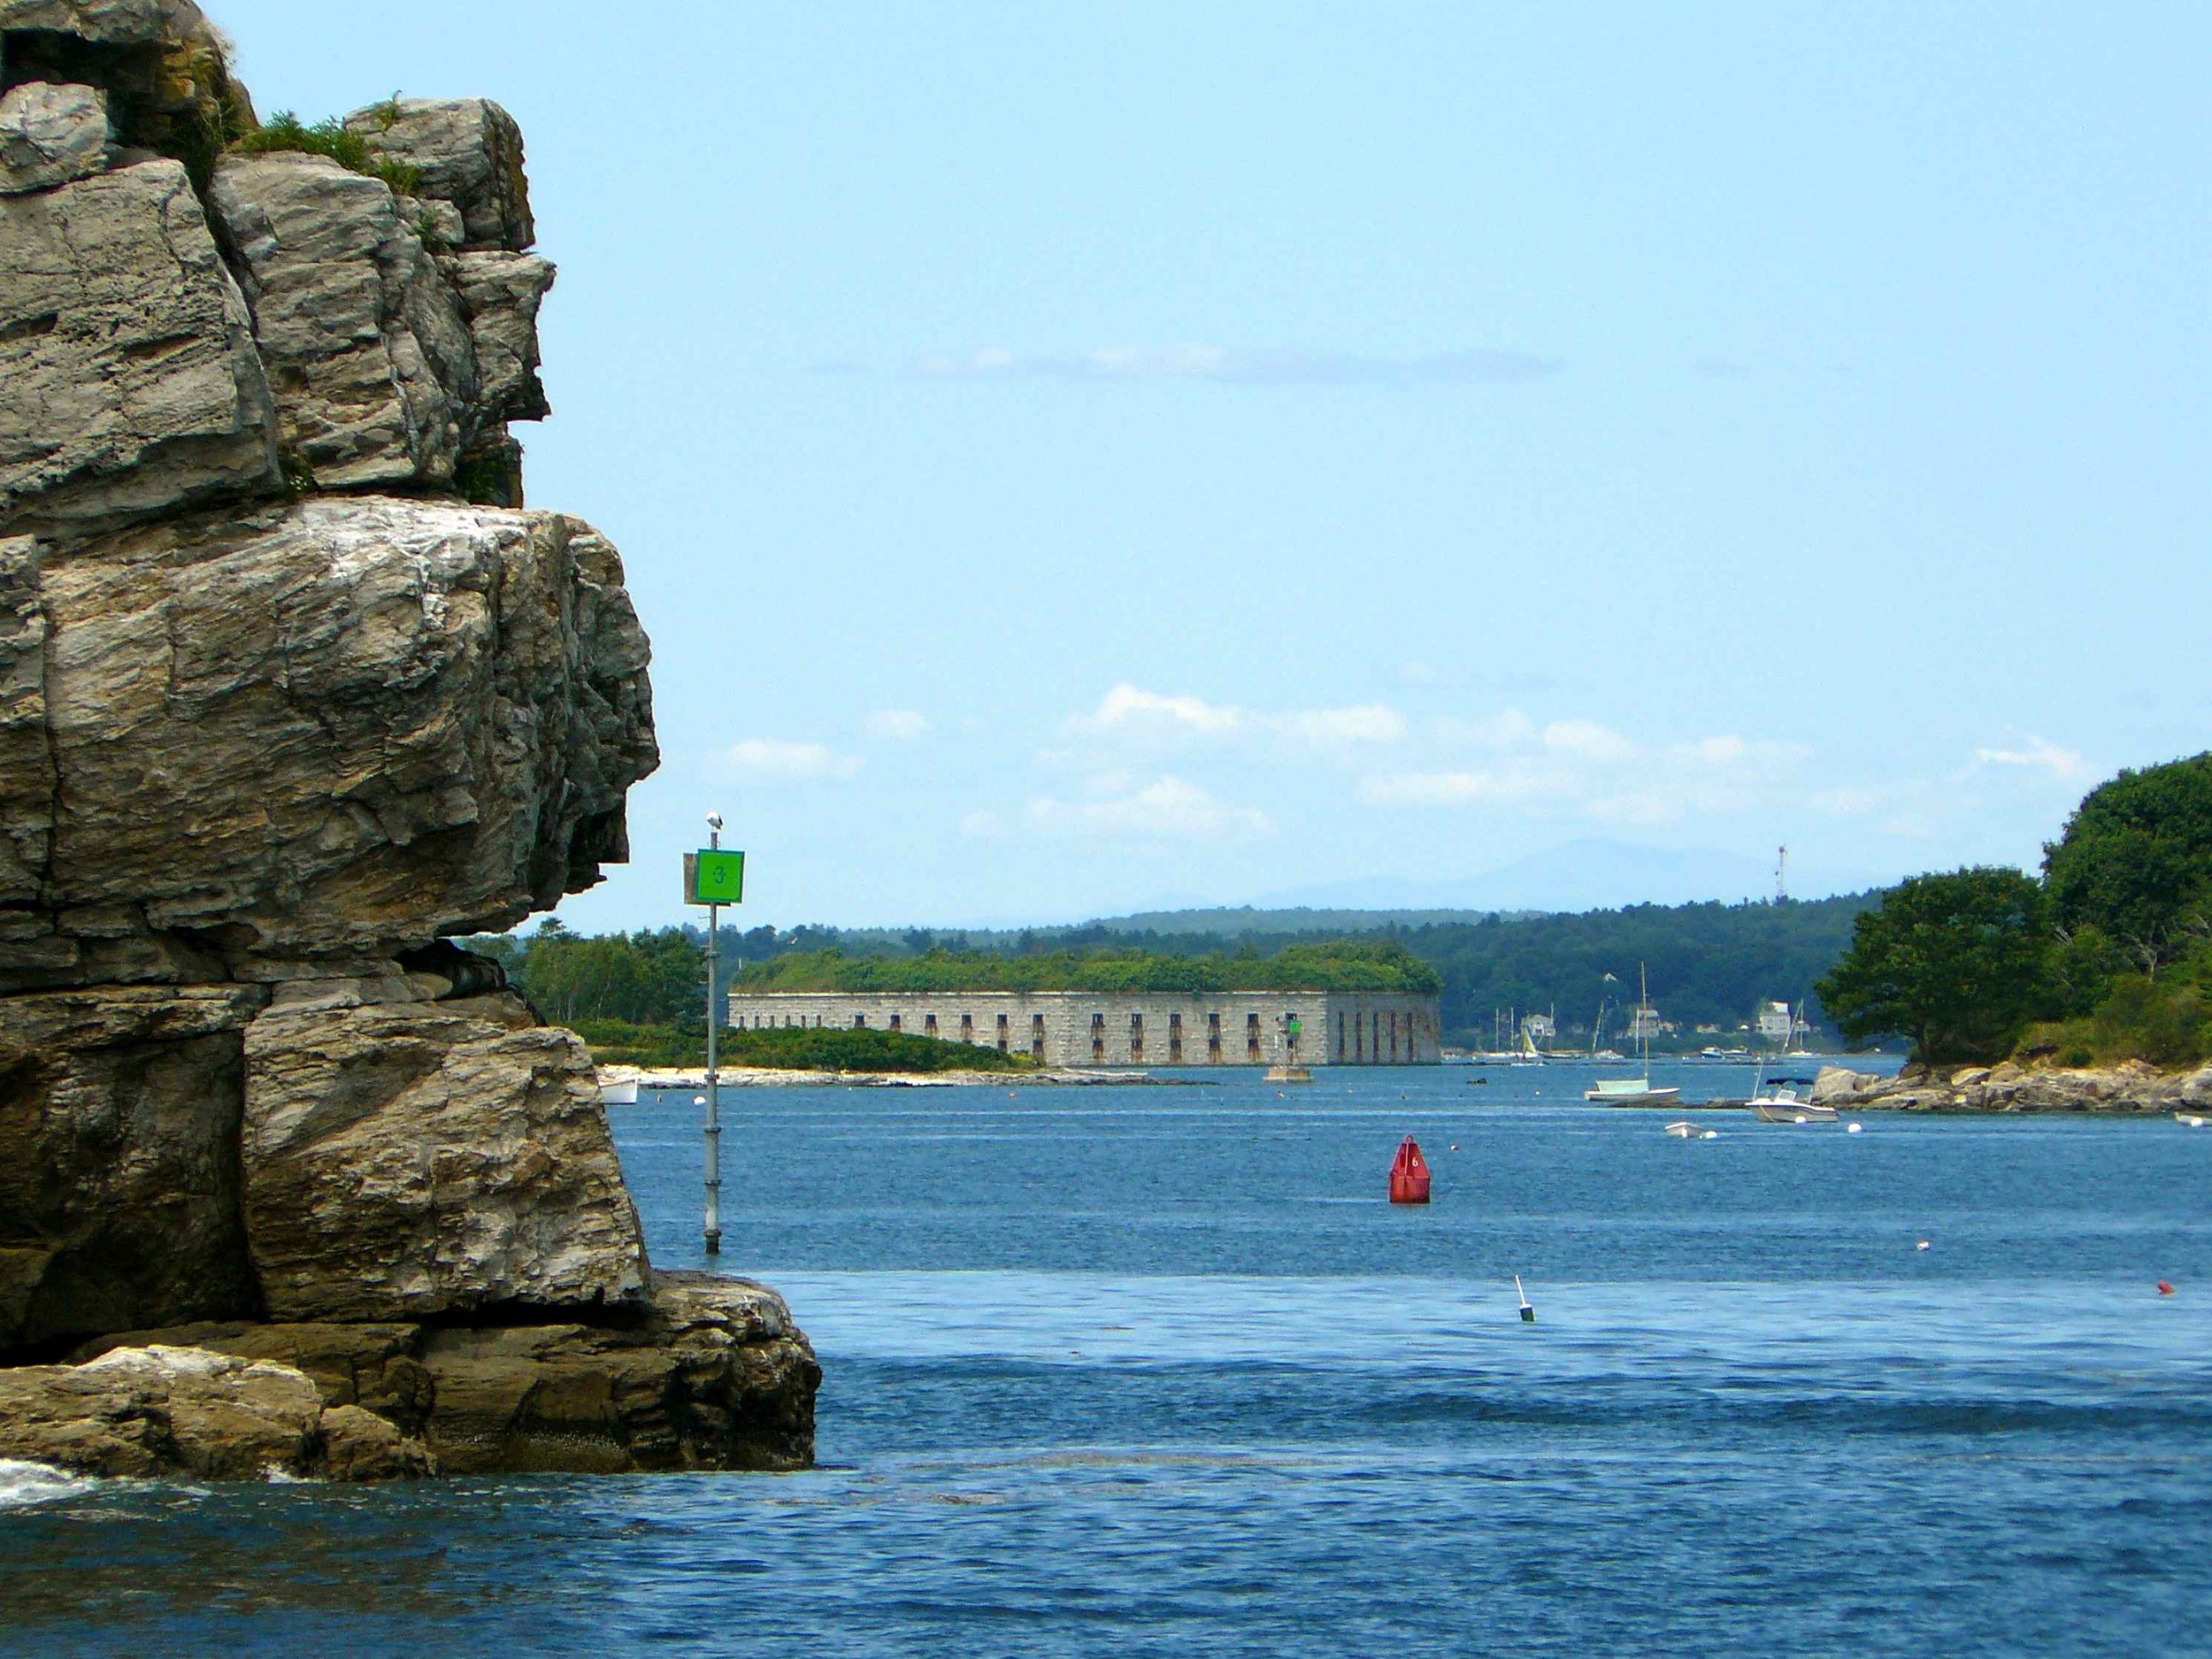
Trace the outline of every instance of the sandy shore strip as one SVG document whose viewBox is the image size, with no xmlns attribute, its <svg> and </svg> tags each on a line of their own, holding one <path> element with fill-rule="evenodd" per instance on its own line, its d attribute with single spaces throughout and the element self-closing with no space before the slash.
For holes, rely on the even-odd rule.
<svg viewBox="0 0 2212 1659">
<path fill-rule="evenodd" d="M 1035 1071 L 946 1071 L 925 1073 L 813 1070 L 733 1066 L 718 1069 L 719 1087 L 828 1086 L 892 1087 L 994 1087 L 1202 1085 L 1218 1080 L 1192 1078 L 1161 1079 L 1145 1071 L 1050 1069 Z M 643 1067 L 613 1063 L 597 1067 L 602 1091 L 633 1087 L 641 1089 L 703 1089 L 707 1081 L 703 1069 Z"/>
</svg>

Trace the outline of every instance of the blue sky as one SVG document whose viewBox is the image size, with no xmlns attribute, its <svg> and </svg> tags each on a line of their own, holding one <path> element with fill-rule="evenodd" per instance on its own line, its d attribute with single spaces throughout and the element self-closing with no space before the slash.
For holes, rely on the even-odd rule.
<svg viewBox="0 0 2212 1659">
<path fill-rule="evenodd" d="M 211 0 L 263 111 L 342 112 L 389 94 L 496 96 L 524 123 L 542 250 L 562 266 L 543 329 L 554 419 L 524 429 L 532 502 L 588 518 L 618 541 L 653 643 L 664 770 L 632 795 L 634 864 L 561 912 L 587 929 L 678 920 L 676 861 L 713 806 L 752 856 L 750 923 L 1045 920 L 1179 902 L 1240 902 L 1331 884 L 1475 894 L 1490 870 L 1625 847 L 1766 862 L 1786 841 L 1801 891 L 1978 860 L 2032 863 L 2083 789 L 2110 771 L 2204 749 L 2212 698 L 2201 665 L 2212 526 L 2211 12 L 2194 6 L 1153 5 L 752 6 Z"/>
</svg>

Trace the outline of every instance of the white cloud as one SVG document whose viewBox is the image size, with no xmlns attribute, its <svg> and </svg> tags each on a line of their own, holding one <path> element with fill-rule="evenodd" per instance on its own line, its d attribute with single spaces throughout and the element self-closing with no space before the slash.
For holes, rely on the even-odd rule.
<svg viewBox="0 0 2212 1659">
<path fill-rule="evenodd" d="M 1439 721 L 1431 730 L 1439 745 L 1492 750 L 1497 758 L 1474 767 L 1376 772 L 1362 780 L 1359 796 L 1369 804 L 1388 807 L 1495 806 L 1516 803 L 1527 811 L 1568 810 L 1617 823 L 1647 825 L 1673 822 L 1691 814 L 1736 818 L 1762 808 L 1774 787 L 1811 753 L 1801 743 L 1748 741 L 1729 733 L 1655 746 L 1643 745 L 1594 718 L 1575 717 L 1540 724 L 1516 708 L 1488 718 Z"/>
<path fill-rule="evenodd" d="M 1160 694 L 1125 682 L 1112 687 L 1091 713 L 1071 717 L 1065 724 L 1070 733 L 1136 741 L 1217 740 L 1258 732 L 1316 748 L 1340 748 L 1361 743 L 1396 741 L 1407 733 L 1405 716 L 1384 703 L 1263 714 L 1233 705 L 1211 703 L 1195 695 Z"/>
<path fill-rule="evenodd" d="M 931 722 L 918 711 L 902 710 L 884 710 L 876 711 L 868 716 L 865 726 L 868 735 L 879 740 L 902 741 L 917 741 L 931 730 Z"/>
<path fill-rule="evenodd" d="M 1633 745 L 1620 733 L 1594 721 L 1582 718 L 1552 722 L 1543 729 L 1543 741 L 1547 748 L 1582 757 L 1594 762 L 1616 762 L 1626 759 L 1633 751 Z"/>
<path fill-rule="evenodd" d="M 839 755 L 822 743 L 748 738 L 720 752 L 717 757 L 722 769 L 739 775 L 757 778 L 810 779 L 853 776 L 864 764 L 858 757 Z"/>
<path fill-rule="evenodd" d="M 1071 729 L 1095 733 L 1165 729 L 1209 735 L 1234 733 L 1247 718 L 1236 708 L 1212 704 L 1192 695 L 1156 694 L 1125 682 L 1111 687 L 1092 715 L 1073 717 L 1068 723 Z"/>
<path fill-rule="evenodd" d="M 1026 823 L 1040 833 L 1081 837 L 1210 841 L 1248 838 L 1272 833 L 1273 826 L 1263 812 L 1225 804 L 1202 787 L 1173 775 L 1163 775 L 1151 783 L 1127 794 L 1071 802 L 1048 798 L 1033 799 L 1027 807 Z"/>
<path fill-rule="evenodd" d="M 2090 777 L 2092 770 L 2084 755 L 2053 744 L 2041 737 L 2028 736 L 2024 747 L 2012 749 L 1984 748 L 1976 749 L 1975 758 L 1983 764 L 2047 771 L 2058 780 L 2076 780 Z"/>
</svg>

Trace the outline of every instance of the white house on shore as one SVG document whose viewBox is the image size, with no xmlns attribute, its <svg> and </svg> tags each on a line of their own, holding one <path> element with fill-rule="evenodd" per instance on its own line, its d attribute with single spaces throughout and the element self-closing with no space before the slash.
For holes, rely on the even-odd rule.
<svg viewBox="0 0 2212 1659">
<path fill-rule="evenodd" d="M 1053 1067 L 1153 1067 L 1298 1064 L 1309 1066 L 1436 1064 L 1441 1062 L 1440 1002 L 1436 995 L 1409 993 L 1317 992 L 1103 993 L 1078 991 L 828 992 L 750 992 L 737 988 L 727 995 L 727 1022 L 734 1028 L 844 1027 L 892 1031 L 1026 1054 Z"/>
</svg>

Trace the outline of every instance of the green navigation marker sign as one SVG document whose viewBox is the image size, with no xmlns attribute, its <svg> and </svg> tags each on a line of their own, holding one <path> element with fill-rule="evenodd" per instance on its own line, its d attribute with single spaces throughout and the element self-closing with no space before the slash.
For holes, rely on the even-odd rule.
<svg viewBox="0 0 2212 1659">
<path fill-rule="evenodd" d="M 684 899 L 687 903 L 712 906 L 741 903 L 743 895 L 745 854 L 741 851 L 703 849 L 684 856 Z"/>
</svg>

